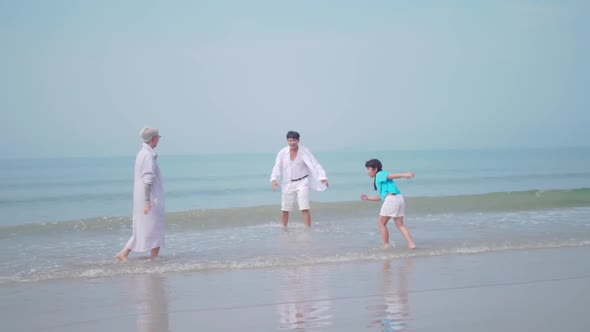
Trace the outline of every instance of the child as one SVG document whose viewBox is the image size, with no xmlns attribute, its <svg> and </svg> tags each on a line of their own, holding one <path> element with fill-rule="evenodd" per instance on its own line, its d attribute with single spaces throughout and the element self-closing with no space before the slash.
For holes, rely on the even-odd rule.
<svg viewBox="0 0 590 332">
<path fill-rule="evenodd" d="M 361 195 L 361 200 L 377 201 L 384 200 L 380 212 L 378 221 L 383 243 L 383 248 L 389 248 L 389 234 L 386 224 L 393 216 L 397 227 L 406 240 L 409 248 L 413 250 L 416 246 L 413 241 L 409 232 L 403 223 L 403 218 L 405 210 L 405 204 L 404 199 L 396 185 L 393 179 L 404 178 L 412 179 L 416 175 L 412 172 L 404 173 L 388 173 L 382 170 L 382 165 L 380 161 L 376 159 L 371 159 L 365 163 L 368 175 L 374 179 L 374 188 L 380 194 L 373 196 Z"/>
</svg>

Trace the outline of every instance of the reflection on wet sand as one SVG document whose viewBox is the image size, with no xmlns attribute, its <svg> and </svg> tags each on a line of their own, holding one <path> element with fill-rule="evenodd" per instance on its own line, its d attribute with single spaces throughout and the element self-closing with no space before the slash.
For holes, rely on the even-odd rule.
<svg viewBox="0 0 590 332">
<path fill-rule="evenodd" d="M 168 299 L 166 284 L 166 278 L 158 274 L 142 274 L 134 276 L 133 280 L 135 287 L 135 297 L 137 321 L 137 331 L 142 332 L 154 332 L 169 331 L 169 322 Z"/>
<path fill-rule="evenodd" d="M 321 300 L 315 301 L 312 299 L 329 299 L 327 287 L 320 285 L 322 281 L 315 280 L 311 277 L 310 266 L 300 266 L 290 270 L 285 270 L 283 273 L 277 308 L 281 330 L 297 330 L 306 331 L 321 330 L 320 328 L 332 324 L 332 316 L 330 312 L 332 308 L 332 304 L 330 300 Z"/>
<path fill-rule="evenodd" d="M 321 331 L 323 327 L 333 325 L 332 309 L 332 303 L 328 285 L 329 276 L 318 272 L 321 267 L 300 265 L 289 269 L 282 269 L 279 273 L 279 285 L 276 309 L 279 316 L 279 330 Z M 295 257 L 299 255 L 313 255 L 314 251 L 313 239 L 313 230 L 302 228 L 294 228 L 284 231 L 277 239 L 277 244 L 283 252 Z"/>
<path fill-rule="evenodd" d="M 367 306 L 367 310 L 371 311 L 371 317 L 376 318 L 369 323 L 369 327 L 379 326 L 382 331 L 404 331 L 408 330 L 409 311 L 408 298 L 408 282 L 413 264 L 411 257 L 401 261 L 387 261 L 383 262 L 382 275 L 382 282 L 383 304 L 379 304 Z M 392 263 L 396 264 L 392 267 Z"/>
</svg>

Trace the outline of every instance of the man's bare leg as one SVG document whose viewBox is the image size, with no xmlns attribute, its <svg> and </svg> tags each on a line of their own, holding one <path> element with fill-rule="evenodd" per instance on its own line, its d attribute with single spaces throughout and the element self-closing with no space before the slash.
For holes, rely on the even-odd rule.
<svg viewBox="0 0 590 332">
<path fill-rule="evenodd" d="M 288 223 L 289 215 L 289 211 L 282 211 L 282 215 L 281 220 L 283 227 L 286 228 Z"/>
<path fill-rule="evenodd" d="M 131 250 L 128 248 L 123 248 L 120 252 L 116 254 L 115 258 L 120 262 L 124 262 L 127 261 L 127 258 Z"/>
<path fill-rule="evenodd" d="M 307 210 L 303 210 L 301 211 L 302 213 L 304 223 L 307 228 L 311 227 L 311 218 L 310 211 L 308 208 Z"/>
</svg>

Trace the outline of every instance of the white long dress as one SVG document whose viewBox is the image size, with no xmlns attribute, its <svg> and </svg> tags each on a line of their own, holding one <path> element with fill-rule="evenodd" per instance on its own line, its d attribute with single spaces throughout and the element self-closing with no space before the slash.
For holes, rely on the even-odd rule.
<svg viewBox="0 0 590 332">
<path fill-rule="evenodd" d="M 159 247 L 164 247 L 165 243 L 165 204 L 163 187 L 160 169 L 157 163 L 157 154 L 148 144 L 143 144 L 142 148 L 137 155 L 135 165 L 134 187 L 133 223 L 133 234 L 125 246 L 135 252 L 144 252 Z M 150 194 L 151 208 L 148 214 L 144 214 L 145 198 L 145 184 L 151 184 Z"/>
</svg>

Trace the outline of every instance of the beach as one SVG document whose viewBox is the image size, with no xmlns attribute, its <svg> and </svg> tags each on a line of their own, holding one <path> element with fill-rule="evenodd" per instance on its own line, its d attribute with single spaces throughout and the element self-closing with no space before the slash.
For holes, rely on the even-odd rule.
<svg viewBox="0 0 590 332">
<path fill-rule="evenodd" d="M 514 251 L 435 257 L 419 257 L 371 262 L 344 263 L 265 269 L 250 269 L 238 271 L 213 270 L 203 273 L 157 273 L 97 279 L 62 280 L 0 286 L 2 321 L 4 331 L 94 331 L 117 330 L 140 331 L 468 331 L 586 331 L 590 318 L 586 313 L 586 304 L 590 294 L 590 266 L 582 263 L 590 260 L 590 247 Z"/>
<path fill-rule="evenodd" d="M 590 331 L 590 142 L 590 101 L 588 97 L 590 1 L 344 1 L 181 1 L 6 1 L 0 1 L 0 106 L 3 128 L 0 144 L 0 332 L 144 331 L 278 331 L 575 332 Z"/>
<path fill-rule="evenodd" d="M 120 264 L 113 257 L 131 236 L 130 204 L 132 183 L 126 177 L 133 162 L 129 158 L 41 160 L 12 160 L 1 165 L 0 218 L 0 317 L 5 331 L 92 331 L 115 330 L 144 331 L 383 331 L 583 331 L 589 322 L 584 310 L 590 290 L 590 152 L 586 149 L 525 151 L 459 151 L 440 153 L 427 151 L 398 153 L 398 162 L 417 174 L 415 179 L 397 181 L 406 201 L 405 223 L 419 248 L 411 251 L 393 224 L 388 225 L 393 248 L 382 250 L 377 220 L 380 203 L 360 201 L 360 193 L 373 193 L 372 182 L 360 165 L 366 153 L 317 153 L 330 175 L 330 190 L 312 193 L 312 228 L 304 228 L 301 214 L 293 213 L 286 231 L 280 224 L 279 193 L 272 193 L 265 166 L 272 165 L 272 155 L 160 156 L 167 199 L 166 245 L 157 261 L 149 261 L 149 253 L 131 253 L 128 263 Z M 226 160 L 239 161 L 243 167 L 228 178 Z M 548 154 L 559 156 L 559 160 L 545 160 Z"/>
</svg>

